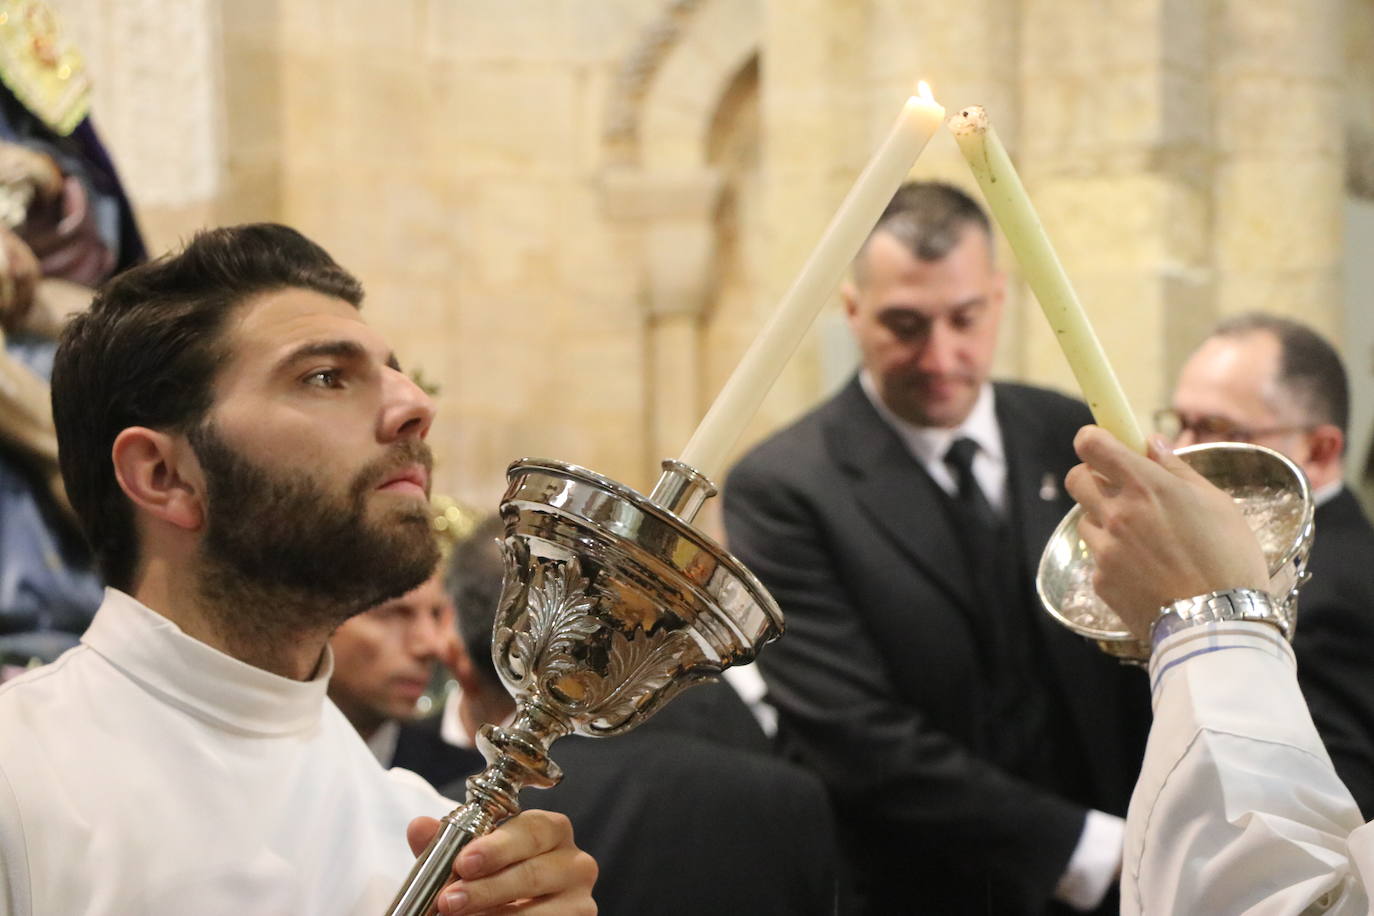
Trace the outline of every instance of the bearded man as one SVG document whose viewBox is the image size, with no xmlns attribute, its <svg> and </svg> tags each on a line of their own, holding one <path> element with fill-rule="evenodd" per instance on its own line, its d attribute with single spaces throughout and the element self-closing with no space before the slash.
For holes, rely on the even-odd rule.
<svg viewBox="0 0 1374 916">
<path fill-rule="evenodd" d="M 430 400 L 402 371 L 383 339 L 360 318 L 361 286 L 319 247 L 288 227 L 263 224 L 203 232 L 179 254 L 130 270 L 109 283 L 63 334 L 53 374 L 54 413 L 66 489 L 110 588 L 80 647 L 0 689 L 0 914 L 28 914 L 380 913 L 437 825 L 419 814 L 442 812 L 451 804 L 412 774 L 384 772 L 325 692 L 333 664 L 327 638 L 345 619 L 423 583 L 438 560 L 428 513 Z M 566 818 L 529 811 L 464 849 L 440 904 L 441 913 L 473 912 L 590 912 L 594 863 L 573 845 Z"/>
</svg>

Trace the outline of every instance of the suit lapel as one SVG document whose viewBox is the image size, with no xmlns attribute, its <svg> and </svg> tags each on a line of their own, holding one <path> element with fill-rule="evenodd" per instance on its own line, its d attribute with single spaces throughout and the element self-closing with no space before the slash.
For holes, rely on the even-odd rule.
<svg viewBox="0 0 1374 916">
<path fill-rule="evenodd" d="M 872 406 L 855 378 L 831 403 L 823 424 L 826 445 L 837 464 L 852 478 L 854 495 L 869 520 L 955 600 L 964 612 L 972 615 L 976 606 L 962 551 L 951 527 L 938 487 L 914 459 L 899 438 Z"/>
<path fill-rule="evenodd" d="M 1063 487 L 1063 473 L 1046 449 L 1042 418 L 1016 404 L 1015 391 L 997 385 L 995 406 L 1007 463 L 1007 504 L 1013 513 L 1020 536 L 1025 568 L 1034 576 L 1049 536 L 1073 504 Z"/>
</svg>

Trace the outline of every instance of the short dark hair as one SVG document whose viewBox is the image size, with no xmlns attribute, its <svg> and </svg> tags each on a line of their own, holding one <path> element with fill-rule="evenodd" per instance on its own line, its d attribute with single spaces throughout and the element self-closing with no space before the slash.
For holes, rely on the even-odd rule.
<svg viewBox="0 0 1374 916">
<path fill-rule="evenodd" d="M 1258 332 L 1274 334 L 1280 345 L 1280 365 L 1277 382 L 1297 402 L 1309 421 L 1337 426 L 1343 434 L 1348 434 L 1349 414 L 1349 388 L 1347 374 L 1339 354 L 1331 344 L 1309 327 L 1297 321 L 1262 312 L 1251 312 L 1222 320 L 1209 337 L 1237 337 Z"/>
<path fill-rule="evenodd" d="M 870 239 L 879 232 L 887 233 L 903 244 L 914 257 L 922 261 L 937 261 L 943 259 L 962 240 L 967 229 L 973 227 L 983 231 L 991 240 L 991 226 L 988 216 L 977 202 L 960 188 L 947 183 L 911 181 L 902 185 L 882 213 L 854 261 L 855 281 L 861 285 L 866 279 L 866 254 Z"/>
<path fill-rule="evenodd" d="M 492 515 L 480 522 L 468 537 L 455 546 L 445 572 L 445 587 L 455 607 L 457 627 L 465 649 L 483 678 L 495 687 L 501 683 L 492 658 L 492 632 L 500 599 L 504 576 L 504 559 L 499 544 L 505 533 L 504 521 L 499 515 Z"/>
<path fill-rule="evenodd" d="M 319 246 L 288 226 L 263 223 L 201 231 L 181 251 L 133 268 L 111 279 L 96 295 L 88 311 L 77 316 L 65 327 L 55 358 L 52 377 L 52 399 L 62 475 L 71 504 L 108 583 L 124 590 L 130 588 L 139 557 L 132 507 L 117 483 L 111 459 L 112 444 L 123 429 L 136 426 L 187 433 L 203 419 L 213 402 L 213 381 L 228 356 L 222 335 L 229 315 L 252 296 L 287 288 L 305 288 L 361 305 L 361 285 Z"/>
</svg>

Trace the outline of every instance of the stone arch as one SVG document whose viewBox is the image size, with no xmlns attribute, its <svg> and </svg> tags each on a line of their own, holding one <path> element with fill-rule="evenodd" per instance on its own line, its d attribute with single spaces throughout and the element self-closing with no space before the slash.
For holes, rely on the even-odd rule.
<svg viewBox="0 0 1374 916">
<path fill-rule="evenodd" d="M 606 167 L 601 185 L 608 219 L 630 229 L 639 246 L 636 256 L 645 315 L 646 379 L 645 438 L 654 459 L 673 457 L 692 432 L 711 393 L 703 390 L 702 321 L 717 291 L 721 236 L 720 211 L 726 196 L 725 174 L 712 159 L 714 138 L 721 135 L 721 117 L 736 107 L 741 92 L 757 94 L 757 60 L 763 25 L 762 0 L 672 0 L 645 30 L 622 64 L 612 90 L 603 131 Z"/>
</svg>

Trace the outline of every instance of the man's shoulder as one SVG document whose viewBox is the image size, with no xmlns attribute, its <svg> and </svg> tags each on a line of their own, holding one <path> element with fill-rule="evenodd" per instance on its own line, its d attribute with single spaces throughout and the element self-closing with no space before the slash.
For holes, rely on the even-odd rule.
<svg viewBox="0 0 1374 916">
<path fill-rule="evenodd" d="M 824 431 L 827 425 L 846 415 L 852 408 L 852 393 L 845 388 L 835 393 L 794 420 L 771 434 L 746 451 L 731 471 L 732 476 L 739 471 L 764 470 L 771 475 L 793 468 L 808 477 L 817 465 L 831 461 L 824 440 Z"/>
<path fill-rule="evenodd" d="M 1319 595 L 1329 591 L 1328 585 L 1342 593 L 1339 597 L 1349 599 L 1354 596 L 1345 593 L 1358 588 L 1366 597 L 1374 594 L 1374 565 L 1367 561 L 1374 553 L 1374 527 L 1354 496 L 1348 489 L 1344 489 L 1329 502 L 1317 509 L 1315 532 L 1309 563 L 1314 575 L 1311 583 L 1304 587 L 1303 595 Z"/>
<path fill-rule="evenodd" d="M 41 717 L 48 708 L 70 705 L 79 702 L 78 694 L 72 689 L 72 682 L 80 676 L 81 669 L 98 658 L 87 646 L 81 645 L 69 650 L 50 663 L 25 672 L 0 684 L 0 723 L 13 719 L 26 718 L 35 710 Z"/>
</svg>

